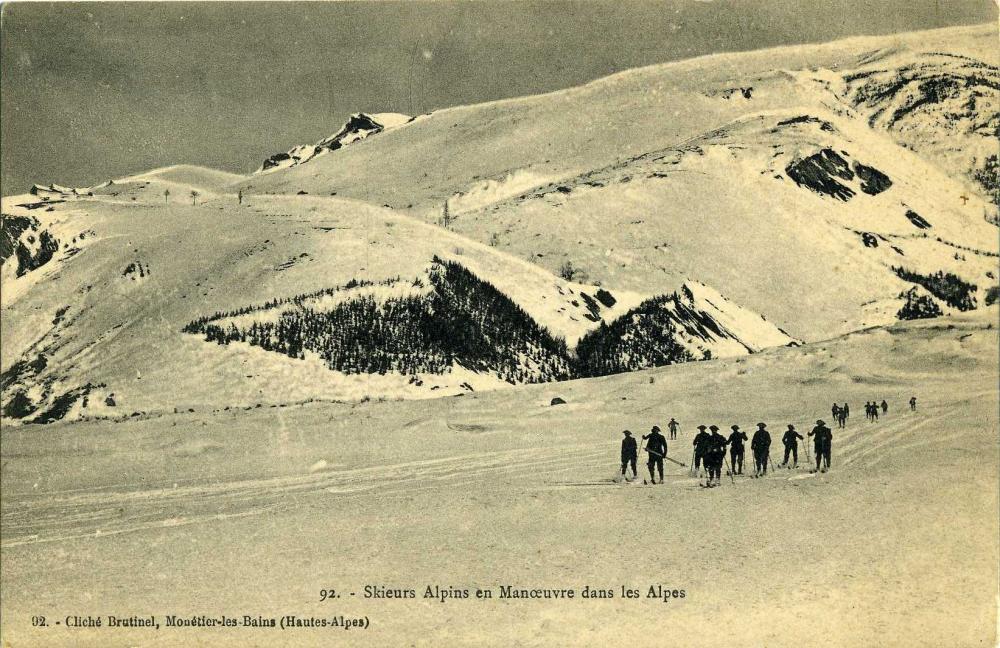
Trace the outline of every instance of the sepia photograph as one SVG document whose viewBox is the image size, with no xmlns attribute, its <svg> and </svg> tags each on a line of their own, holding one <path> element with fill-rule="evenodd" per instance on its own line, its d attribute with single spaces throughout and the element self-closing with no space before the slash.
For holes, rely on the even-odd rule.
<svg viewBox="0 0 1000 648">
<path fill-rule="evenodd" d="M 1000 6 L 995 0 L 372 0 L 341 2 L 7 2 L 0 11 L 0 647 L 514 647 L 993 648 L 1000 633 Z"/>
</svg>

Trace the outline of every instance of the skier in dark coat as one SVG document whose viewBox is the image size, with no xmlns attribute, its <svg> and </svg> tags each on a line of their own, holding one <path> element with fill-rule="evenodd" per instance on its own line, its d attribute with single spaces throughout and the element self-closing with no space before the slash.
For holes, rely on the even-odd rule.
<svg viewBox="0 0 1000 648">
<path fill-rule="evenodd" d="M 751 446 L 754 456 L 756 476 L 766 475 L 767 471 L 769 454 L 769 449 L 771 442 L 771 438 L 769 433 L 766 429 L 766 424 L 762 422 L 758 424 L 758 429 L 754 434 L 751 442 Z"/>
<path fill-rule="evenodd" d="M 633 473 L 633 479 L 637 477 L 637 444 L 636 440 L 628 429 L 623 432 L 624 437 L 621 446 L 621 475 L 627 477 L 626 472 L 627 466 L 630 465 Z"/>
<path fill-rule="evenodd" d="M 782 440 L 784 447 L 784 458 L 782 466 L 787 466 L 790 454 L 794 460 L 793 467 L 797 467 L 798 460 L 797 449 L 797 441 L 804 438 L 795 430 L 794 425 L 789 424 L 787 430 L 783 435 Z"/>
<path fill-rule="evenodd" d="M 725 458 L 726 446 L 728 442 L 726 438 L 719 433 L 719 429 L 716 425 L 712 425 L 708 428 L 712 431 L 709 440 L 709 447 L 706 453 L 705 461 L 707 465 L 709 475 L 706 485 L 710 487 L 720 485 L 721 483 L 721 470 Z"/>
<path fill-rule="evenodd" d="M 816 471 L 826 472 L 830 467 L 830 459 L 832 443 L 832 431 L 826 427 L 825 422 L 821 420 L 817 420 L 816 425 L 807 435 L 814 437 L 814 445 L 816 460 Z"/>
<path fill-rule="evenodd" d="M 914 396 L 910 398 L 909 403 L 911 411 L 916 411 L 917 398 Z"/>
<path fill-rule="evenodd" d="M 646 443 L 644 448 L 648 454 L 647 466 L 650 476 L 651 483 L 655 484 L 654 468 L 658 469 L 661 485 L 663 482 L 663 460 L 667 453 L 667 443 L 665 437 L 661 434 L 659 426 L 653 426 L 649 435 L 643 435 L 643 439 Z"/>
<path fill-rule="evenodd" d="M 835 403 L 832 406 L 831 411 L 833 420 L 837 420 L 839 418 L 840 412 L 839 404 Z"/>
<path fill-rule="evenodd" d="M 849 419 L 850 413 L 850 409 L 848 404 L 846 401 L 841 409 L 842 416 L 846 425 L 847 420 Z"/>
<path fill-rule="evenodd" d="M 887 414 L 888 408 L 888 404 L 884 399 L 881 403 L 881 409 L 883 414 Z"/>
<path fill-rule="evenodd" d="M 679 423 L 672 417 L 668 424 L 668 428 L 670 435 L 670 440 L 676 440 L 677 436 L 677 432 L 679 427 Z"/>
<path fill-rule="evenodd" d="M 746 433 L 740 430 L 738 425 L 731 426 L 732 432 L 728 439 L 730 450 L 731 468 L 734 474 L 739 475 L 743 474 L 743 468 L 745 451 L 744 444 L 748 439 Z"/>
<path fill-rule="evenodd" d="M 698 425 L 699 433 L 693 438 L 694 454 L 694 464 L 693 468 L 696 476 L 700 476 L 700 469 L 704 463 L 706 471 L 708 467 L 705 462 L 706 454 L 709 448 L 711 436 L 706 430 L 706 425 Z"/>
</svg>

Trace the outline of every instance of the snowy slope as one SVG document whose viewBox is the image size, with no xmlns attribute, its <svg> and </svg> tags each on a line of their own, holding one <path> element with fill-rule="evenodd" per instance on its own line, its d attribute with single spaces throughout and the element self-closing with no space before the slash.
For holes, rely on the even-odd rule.
<svg viewBox="0 0 1000 648">
<path fill-rule="evenodd" d="M 506 178 L 529 175 L 546 178 L 577 174 L 649 151 L 675 146 L 751 112 L 805 105 L 818 109 L 825 103 L 844 111 L 851 110 L 852 98 L 803 78 L 810 74 L 822 80 L 869 69 L 883 61 L 899 69 L 936 51 L 972 58 L 943 63 L 941 74 L 959 73 L 968 64 L 979 64 L 994 72 L 998 61 L 995 24 L 887 36 L 856 38 L 830 43 L 715 55 L 626 71 L 585 85 L 548 94 L 445 109 L 421 117 L 389 138 L 372 138 L 366 146 L 349 149 L 305 167 L 294 167 L 248 180 L 242 186 L 256 192 L 328 194 L 332 191 L 377 204 L 413 209 L 435 218 L 446 198 L 469 193 L 485 183 L 504 183 Z M 981 139 L 981 132 L 971 135 L 961 121 L 935 120 L 928 122 L 938 140 L 953 139 L 959 149 Z M 945 172 L 965 178 L 965 170 L 942 167 Z M 996 90 L 987 86 L 981 92 L 995 98 Z M 866 124 L 866 116 L 857 112 L 856 118 Z M 893 52 L 891 59 L 878 53 Z"/>
<path fill-rule="evenodd" d="M 426 398 L 567 376 L 574 357 L 566 352 L 582 336 L 616 320 L 650 295 L 566 280 L 504 252 L 390 210 L 332 198 L 255 196 L 242 205 L 227 199 L 196 204 L 119 202 L 99 196 L 32 209 L 4 200 L 4 213 L 33 215 L 38 224 L 18 233 L 17 241 L 42 229 L 51 232 L 59 247 L 43 265 L 20 272 L 17 254 L 3 261 L 2 315 L 5 331 L 2 341 L 5 418 L 43 421 L 68 416 L 109 416 L 197 407 L 241 406 L 313 399 Z M 491 351 L 447 359 L 448 371 L 433 370 L 330 370 L 316 348 L 278 346 L 270 352 L 236 338 L 224 347 L 183 331 L 193 322 L 206 321 L 225 331 L 281 321 L 284 311 L 324 313 L 368 298 L 378 304 L 427 294 L 431 281 L 427 272 L 434 258 L 463 268 L 490 287 L 464 293 L 478 305 L 461 316 L 476 324 Z M 736 350 L 788 342 L 783 336 L 759 342 L 756 331 L 731 318 L 737 308 L 720 297 L 692 305 L 692 317 L 714 319 L 737 339 L 758 340 Z M 528 346 L 505 351 L 510 336 L 479 315 L 498 309 L 514 313 Z M 403 367 L 426 367 L 433 347 L 413 347 L 392 361 Z M 714 355 L 728 355 L 732 340 L 724 336 L 698 341 Z M 403 328 L 400 333 L 419 336 L 419 329 Z M 457 316 L 461 310 L 449 307 L 446 315 Z"/>
<path fill-rule="evenodd" d="M 591 279 L 643 294 L 668 292 L 693 277 L 773 321 L 798 339 L 818 339 L 893 320 L 902 303 L 899 294 L 913 286 L 897 277 L 894 267 L 929 275 L 948 271 L 973 286 L 977 303 L 983 304 L 988 289 L 997 285 L 997 229 L 982 216 L 988 205 L 932 163 L 858 121 L 823 109 L 801 106 L 746 115 L 677 147 L 654 151 L 540 186 L 492 204 L 458 214 L 451 228 L 478 240 L 498 239 L 498 247 L 553 270 L 568 260 Z"/>
<path fill-rule="evenodd" d="M 502 638 L 487 645 L 566 645 L 567 628 L 581 628 L 572 645 L 598 648 L 622 643 L 623 622 L 639 647 L 663 645 L 665 615 L 670 633 L 692 648 L 732 645 L 735 627 L 743 644 L 784 648 L 814 645 L 819 634 L 845 646 L 936 647 L 990 645 L 996 632 L 997 532 L 997 312 L 913 322 L 801 347 L 610 377 L 472 394 L 459 398 L 368 404 L 313 403 L 275 408 L 185 411 L 135 419 L 5 428 L 2 443 L 4 587 L 20 595 L 2 597 L 5 639 L 12 645 L 107 645 L 107 628 L 31 627 L 30 618 L 40 607 L 88 610 L 99 599 L 103 613 L 128 617 L 148 605 L 185 614 L 285 613 L 290 592 L 304 592 L 293 613 L 324 618 L 331 605 L 310 594 L 320 574 L 335 574 L 348 592 L 388 573 L 387 584 L 496 586 L 498 573 L 513 587 L 575 587 L 577 599 L 561 604 L 534 599 L 385 602 L 354 597 L 349 613 L 372 616 L 370 630 L 338 633 L 338 645 L 393 645 L 416 635 L 429 645 L 484 644 L 483 628 L 503 627 Z M 668 456 L 688 464 L 696 424 L 768 424 L 774 434 L 792 422 L 803 433 L 838 400 L 855 409 L 846 429 L 834 429 L 832 471 L 813 476 L 800 445 L 799 468 L 772 470 L 764 480 L 739 475 L 708 491 L 681 466 L 666 462 L 663 486 L 615 483 L 623 428 L 641 433 L 674 417 L 681 423 L 678 439 L 669 441 Z M 583 586 L 615 588 L 633 582 L 644 598 L 652 585 L 685 588 L 686 599 L 581 599 Z M 184 645 L 191 637 L 148 628 L 115 628 L 122 645 Z M 669 527 L 669 549 L 661 552 L 662 578 L 637 577 L 637 558 Z M 306 628 L 266 637 L 271 644 L 329 645 L 329 628 Z M 863 421 L 861 403 L 886 398 L 891 411 L 874 425 Z M 245 646 L 249 632 L 278 632 L 264 629 L 212 635 L 212 645 Z M 155 547 L 154 578 L 150 584 L 150 547 Z M 738 570 L 719 556 L 742 557 Z M 915 394 L 919 408 L 911 414 L 905 404 Z M 557 395 L 566 405 L 548 406 Z"/>
</svg>

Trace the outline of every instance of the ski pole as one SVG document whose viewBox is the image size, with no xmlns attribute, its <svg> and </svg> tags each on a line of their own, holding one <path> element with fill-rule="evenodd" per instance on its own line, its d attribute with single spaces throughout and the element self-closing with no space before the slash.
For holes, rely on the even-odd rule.
<svg viewBox="0 0 1000 648">
<path fill-rule="evenodd" d="M 724 454 L 723 456 L 724 462 L 731 478 L 732 483 L 735 484 L 735 479 L 732 468 L 731 467 L 728 460 L 726 458 Z"/>
<path fill-rule="evenodd" d="M 670 457 L 665 454 L 660 453 L 654 450 L 651 450 L 646 447 L 643 447 L 642 450 L 647 452 L 661 457 L 678 465 L 686 467 L 686 464 Z"/>
</svg>

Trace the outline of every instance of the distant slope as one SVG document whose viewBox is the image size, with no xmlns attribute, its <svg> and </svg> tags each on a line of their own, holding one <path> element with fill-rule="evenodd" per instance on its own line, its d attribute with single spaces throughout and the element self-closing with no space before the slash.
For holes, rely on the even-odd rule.
<svg viewBox="0 0 1000 648">
<path fill-rule="evenodd" d="M 998 286 L 996 210 L 989 187 L 998 146 L 995 130 L 1000 91 L 995 25 L 987 25 L 712 56 L 628 71 L 566 91 L 440 111 L 419 118 L 403 129 L 372 138 L 300 167 L 252 178 L 239 185 L 249 192 L 334 193 L 406 210 L 556 273 L 569 266 L 576 280 L 613 286 L 642 296 L 669 294 L 693 278 L 775 322 L 795 338 L 814 340 L 893 321 L 916 298 L 950 313 L 955 309 L 920 283 L 900 277 L 943 273 L 955 276 L 978 305 Z"/>
<path fill-rule="evenodd" d="M 78 417 L 110 417 L 197 407 L 246 407 L 314 399 L 423 398 L 582 375 L 572 348 L 582 336 L 627 315 L 648 296 L 566 280 L 491 247 L 385 209 L 345 200 L 304 197 L 254 197 L 242 206 L 231 200 L 214 200 L 196 205 L 127 203 L 96 196 L 34 210 L 4 201 L 14 223 L 33 217 L 16 241 L 37 231 L 52 232 L 56 247 L 44 262 L 25 269 L 14 255 L 3 262 L 2 321 L 3 413 L 6 419 L 39 422 Z M 709 300 L 688 299 L 673 323 L 678 339 L 664 331 L 652 343 L 677 350 L 642 362 L 618 362 L 622 370 L 716 356 L 742 355 L 758 348 L 793 341 L 782 333 L 760 338 L 761 327 L 778 330 L 704 287 Z M 686 333 L 687 327 L 700 332 L 696 342 Z"/>
<path fill-rule="evenodd" d="M 888 76 L 907 76 L 909 70 L 932 60 L 935 77 L 955 75 L 960 79 L 994 78 L 999 57 L 995 24 L 898 35 L 857 38 L 820 45 L 796 46 L 710 56 L 627 71 L 579 87 L 548 94 L 447 109 L 421 116 L 405 128 L 365 141 L 304 165 L 249 179 L 240 185 L 252 192 L 328 194 L 332 192 L 375 203 L 437 215 L 445 199 L 481 184 L 519 174 L 551 179 L 583 172 L 644 152 L 682 145 L 685 141 L 751 113 L 799 105 L 849 112 L 859 105 L 854 83 L 842 80 L 852 74 L 882 68 Z M 939 143 L 951 139 L 958 149 L 982 149 L 984 131 L 960 117 L 953 120 L 921 116 L 922 112 L 944 115 L 946 106 L 933 106 L 926 100 L 910 118 L 922 124 L 922 135 L 907 135 L 905 123 L 891 129 L 909 142 L 932 135 Z M 986 116 L 999 94 L 991 81 L 983 85 L 956 84 L 954 102 L 960 104 L 977 95 L 978 109 Z M 881 92 L 890 102 L 907 103 L 903 96 L 922 81 L 890 85 Z M 952 168 L 947 157 L 940 157 L 942 171 L 967 180 L 966 167 Z M 967 74 L 970 66 L 981 65 L 979 76 Z M 934 54 L 943 51 L 955 56 L 950 61 Z M 873 125 L 881 130 L 890 127 L 876 120 Z M 869 116 L 858 111 L 856 117 L 864 122 Z"/>
<path fill-rule="evenodd" d="M 985 204 L 974 197 L 963 200 L 964 188 L 918 156 L 864 126 L 828 112 L 792 110 L 764 112 L 737 120 L 677 149 L 657 151 L 545 185 L 483 207 L 454 214 L 452 228 L 473 238 L 497 241 L 498 246 L 553 270 L 568 262 L 590 281 L 613 284 L 638 293 L 664 292 L 663 286 L 678 286 L 692 276 L 777 323 L 796 338 L 820 339 L 863 327 L 891 322 L 904 303 L 901 294 L 914 286 L 893 269 L 904 268 L 926 276 L 941 271 L 961 277 L 980 306 L 997 282 L 997 230 L 981 216 Z"/>
<path fill-rule="evenodd" d="M 119 183 L 149 180 L 156 180 L 190 186 L 190 187 L 207 191 L 220 192 L 223 188 L 246 179 L 246 176 L 209 168 L 192 165 L 181 164 L 164 167 L 135 175 L 119 180 Z"/>
</svg>

